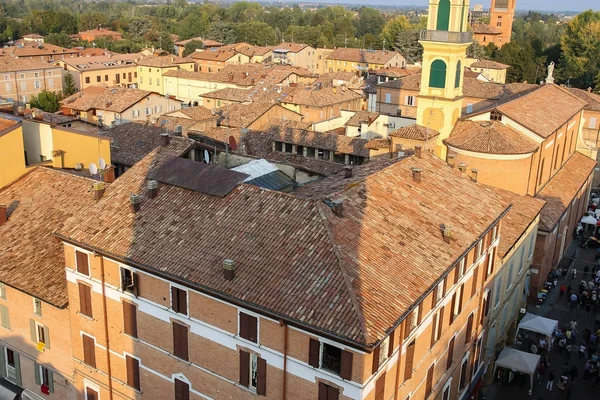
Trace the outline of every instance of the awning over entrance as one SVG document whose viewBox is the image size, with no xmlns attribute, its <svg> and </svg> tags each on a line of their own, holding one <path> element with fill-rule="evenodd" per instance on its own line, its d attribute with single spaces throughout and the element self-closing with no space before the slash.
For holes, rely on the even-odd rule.
<svg viewBox="0 0 600 400">
<path fill-rule="evenodd" d="M 13 400 L 20 399 L 20 396 L 24 389 L 3 378 L 0 378 L 0 400 Z"/>
<path fill-rule="evenodd" d="M 541 358 L 539 355 L 532 354 L 507 347 L 505 347 L 496 360 L 494 368 L 494 376 L 498 367 L 502 367 L 524 373 L 530 375 L 531 389 L 533 386 L 533 382 L 534 376 Z"/>
<path fill-rule="evenodd" d="M 527 313 L 518 325 L 517 334 L 519 330 L 523 329 L 542 334 L 547 336 L 551 336 L 558 325 L 558 321 Z"/>
</svg>

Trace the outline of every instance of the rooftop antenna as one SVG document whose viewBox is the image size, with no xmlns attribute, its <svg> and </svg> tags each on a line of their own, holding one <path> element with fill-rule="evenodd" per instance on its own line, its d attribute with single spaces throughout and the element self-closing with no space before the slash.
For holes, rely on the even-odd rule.
<svg viewBox="0 0 600 400">
<path fill-rule="evenodd" d="M 94 176 L 98 173 L 98 169 L 96 165 L 94 163 L 90 163 L 89 166 L 89 170 L 91 175 Z"/>
<path fill-rule="evenodd" d="M 104 170 L 105 169 L 107 165 L 105 160 L 103 158 L 99 158 L 98 163 L 99 166 L 101 170 Z"/>
</svg>

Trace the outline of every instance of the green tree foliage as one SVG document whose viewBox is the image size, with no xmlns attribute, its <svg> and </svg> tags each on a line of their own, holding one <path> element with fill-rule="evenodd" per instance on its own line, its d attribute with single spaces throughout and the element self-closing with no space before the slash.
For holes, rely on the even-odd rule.
<svg viewBox="0 0 600 400">
<path fill-rule="evenodd" d="M 377 10 L 373 8 L 367 7 L 361 7 L 358 11 L 359 16 L 357 23 L 357 35 L 360 37 L 364 36 L 368 34 L 375 36 L 380 35 L 385 22 L 382 14 Z"/>
<path fill-rule="evenodd" d="M 66 48 L 70 48 L 72 45 L 72 41 L 71 37 L 67 34 L 63 32 L 59 33 L 52 33 L 46 36 L 44 40 L 45 42 Z"/>
<path fill-rule="evenodd" d="M 415 29 L 409 30 L 404 30 L 399 33 L 396 40 L 394 44 L 394 48 L 398 51 L 404 56 L 407 61 L 407 63 L 411 64 L 422 60 L 423 48 L 419 42 L 419 30 Z"/>
<path fill-rule="evenodd" d="M 236 33 L 233 24 L 226 22 L 216 21 L 218 22 L 213 23 L 211 27 L 207 32 L 205 36 L 208 39 L 214 40 L 222 43 L 229 44 L 236 42 Z"/>
<path fill-rule="evenodd" d="M 507 82 L 522 82 L 526 81 L 530 83 L 539 83 L 546 75 L 546 56 L 537 56 L 534 47 L 529 43 L 510 42 L 506 44 L 499 49 L 492 44 L 488 45 L 485 49 L 490 58 L 494 60 L 511 66 L 507 72 Z"/>
<path fill-rule="evenodd" d="M 192 40 L 185 45 L 183 53 L 183 57 L 186 57 L 196 51 L 196 49 L 203 49 L 204 47 L 203 42 L 198 40 Z"/>
<path fill-rule="evenodd" d="M 263 46 L 268 45 L 277 45 L 278 39 L 274 29 L 264 22 L 253 21 L 251 22 L 247 22 L 236 24 L 235 28 L 236 40 L 238 42 L 246 42 L 250 44 Z"/>
<path fill-rule="evenodd" d="M 30 103 L 32 107 L 40 109 L 47 112 L 57 112 L 60 108 L 59 102 L 62 98 L 60 92 L 54 92 L 46 90 L 42 90 L 39 95 L 31 97 Z"/>
<path fill-rule="evenodd" d="M 405 15 L 401 15 L 396 17 L 389 19 L 385 24 L 382 31 L 382 36 L 389 45 L 393 45 L 396 41 L 401 32 L 408 30 L 414 29 L 412 25 Z"/>
<path fill-rule="evenodd" d="M 600 72 L 600 12 L 596 12 L 589 10 L 578 15 L 566 26 L 564 34 L 561 38 L 562 59 L 560 65 L 563 72 L 563 78 L 567 78 L 572 79 L 570 83 L 582 88 L 592 87 L 598 80 L 598 76 Z"/>
<path fill-rule="evenodd" d="M 77 88 L 76 88 L 74 79 L 71 73 L 69 72 L 64 76 L 63 89 L 63 93 L 65 97 L 69 96 L 77 92 Z"/>
</svg>

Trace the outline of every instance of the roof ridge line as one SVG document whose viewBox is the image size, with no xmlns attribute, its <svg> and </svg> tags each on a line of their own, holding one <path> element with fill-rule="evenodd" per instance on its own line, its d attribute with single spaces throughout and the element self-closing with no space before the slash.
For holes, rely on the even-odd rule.
<svg viewBox="0 0 600 400">
<path fill-rule="evenodd" d="M 355 310 L 361 326 L 361 330 L 363 334 L 365 343 L 368 344 L 369 340 L 369 335 L 366 327 L 366 323 L 357 297 L 351 284 L 349 275 L 345 267 L 339 250 L 334 240 L 332 232 L 327 219 L 322 208 L 321 201 L 315 201 L 315 204 L 320 216 L 328 238 L 333 248 L 334 253 L 338 261 L 338 265 L 342 274 L 345 286 L 349 293 L 352 304 Z"/>
</svg>

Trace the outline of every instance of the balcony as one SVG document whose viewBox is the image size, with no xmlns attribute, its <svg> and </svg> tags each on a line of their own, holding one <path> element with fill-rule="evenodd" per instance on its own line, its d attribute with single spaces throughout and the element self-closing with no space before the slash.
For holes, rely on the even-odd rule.
<svg viewBox="0 0 600 400">
<path fill-rule="evenodd" d="M 453 43 L 461 44 L 462 43 L 473 43 L 472 32 L 454 32 L 434 30 L 420 30 L 420 40 L 436 42 Z"/>
</svg>

